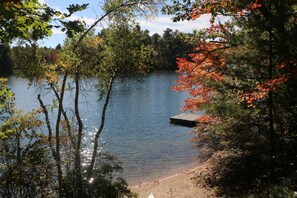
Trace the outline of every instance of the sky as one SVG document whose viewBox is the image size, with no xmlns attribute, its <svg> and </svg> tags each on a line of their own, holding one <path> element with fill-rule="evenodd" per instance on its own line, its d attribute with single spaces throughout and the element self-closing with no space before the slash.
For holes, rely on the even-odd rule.
<svg viewBox="0 0 297 198">
<path fill-rule="evenodd" d="M 162 34 L 165 29 L 168 28 L 175 30 L 178 30 L 182 32 L 192 32 L 193 29 L 201 29 L 209 26 L 209 16 L 206 15 L 194 21 L 186 21 L 175 23 L 171 20 L 172 16 L 163 15 L 159 12 L 157 16 L 149 20 L 143 18 L 139 18 L 135 20 L 141 25 L 142 30 L 148 29 L 151 35 L 155 33 Z M 71 16 L 71 19 L 83 19 L 87 25 L 91 25 L 95 20 L 99 18 L 102 14 L 101 6 L 104 0 L 73 0 L 69 1 L 65 0 L 39 0 L 40 3 L 45 3 L 51 7 L 55 9 L 59 10 L 66 13 L 66 8 L 71 4 L 78 4 L 89 3 L 88 7 L 85 11 L 78 12 Z M 58 30 L 53 30 L 52 36 L 39 42 L 41 46 L 54 47 L 60 43 L 62 44 L 65 37 L 65 33 Z M 104 27 L 104 23 L 95 28 L 99 30 Z"/>
</svg>

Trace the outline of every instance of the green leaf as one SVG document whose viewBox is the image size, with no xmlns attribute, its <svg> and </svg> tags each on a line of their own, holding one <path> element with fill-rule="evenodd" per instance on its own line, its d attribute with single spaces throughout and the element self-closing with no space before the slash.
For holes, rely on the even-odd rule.
<svg viewBox="0 0 297 198">
<path fill-rule="evenodd" d="M 69 15 L 66 16 L 70 17 L 73 13 L 84 10 L 88 7 L 89 4 L 81 4 L 83 5 L 75 4 L 76 5 L 72 4 L 66 9 L 69 11 Z"/>
</svg>

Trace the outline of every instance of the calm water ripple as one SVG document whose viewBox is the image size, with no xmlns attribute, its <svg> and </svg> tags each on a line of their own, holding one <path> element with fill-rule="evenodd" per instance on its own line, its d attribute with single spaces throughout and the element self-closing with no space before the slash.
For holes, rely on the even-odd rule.
<svg viewBox="0 0 297 198">
<path fill-rule="evenodd" d="M 150 180 L 164 176 L 171 171 L 188 166 L 194 161 L 197 155 L 197 151 L 191 141 L 190 128 L 169 124 L 169 117 L 180 113 L 179 109 L 183 106 L 183 101 L 186 97 L 186 93 L 177 93 L 170 90 L 171 86 L 175 84 L 176 76 L 175 72 L 156 72 L 145 77 L 142 83 L 132 79 L 126 80 L 125 82 L 117 81 L 115 83 L 107 113 L 105 128 L 101 137 L 101 141 L 104 145 L 104 149 L 116 155 L 124 164 L 124 177 L 128 180 L 130 184 L 145 180 Z M 85 127 L 84 143 L 87 145 L 92 145 L 92 139 L 99 123 L 102 104 L 98 100 L 98 94 L 92 87 L 92 80 L 88 80 L 84 85 L 84 89 L 91 90 L 82 95 L 80 99 L 80 108 Z M 21 78 L 9 77 L 9 85 L 15 93 L 17 106 L 28 111 L 34 108 L 39 108 L 39 104 L 37 100 L 37 94 L 41 93 L 46 104 L 52 103 L 52 95 L 34 86 L 29 87 L 27 81 Z M 72 93 L 66 94 L 66 101 L 72 101 L 74 98 Z M 84 154 L 89 155 L 89 151 L 85 149 Z M 72 111 L 68 103 L 68 112 Z"/>
</svg>

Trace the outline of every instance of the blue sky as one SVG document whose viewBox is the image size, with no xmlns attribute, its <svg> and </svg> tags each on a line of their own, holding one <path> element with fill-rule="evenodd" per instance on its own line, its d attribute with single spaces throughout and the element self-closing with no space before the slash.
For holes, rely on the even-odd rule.
<svg viewBox="0 0 297 198">
<path fill-rule="evenodd" d="M 190 32 L 194 29 L 199 29 L 204 28 L 209 26 L 209 16 L 203 16 L 195 21 L 186 21 L 177 23 L 171 22 L 171 17 L 173 16 L 163 15 L 160 12 L 157 16 L 149 20 L 142 18 L 138 18 L 136 21 L 140 23 L 141 28 L 149 30 L 151 35 L 155 33 L 162 34 L 166 28 L 170 28 L 174 30 L 176 29 L 182 32 Z M 83 11 L 75 13 L 72 17 L 72 19 L 84 19 L 87 25 L 91 25 L 96 19 L 100 17 L 102 13 L 101 6 L 103 1 L 93 0 L 73 0 L 69 1 L 65 0 L 39 0 L 39 2 L 48 4 L 51 7 L 58 10 L 66 12 L 66 8 L 67 8 L 69 4 L 77 4 L 90 3 L 87 9 Z M 54 47 L 60 43 L 62 44 L 66 34 L 58 30 L 54 30 L 53 35 L 49 38 L 43 40 L 39 43 L 43 46 Z M 104 26 L 104 23 L 95 28 L 99 30 Z"/>
</svg>

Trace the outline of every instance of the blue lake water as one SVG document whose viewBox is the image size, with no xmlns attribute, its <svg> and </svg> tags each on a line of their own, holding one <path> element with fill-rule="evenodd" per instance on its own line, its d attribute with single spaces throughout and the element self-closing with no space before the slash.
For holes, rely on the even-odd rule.
<svg viewBox="0 0 297 198">
<path fill-rule="evenodd" d="M 198 153 L 194 145 L 191 141 L 192 135 L 190 134 L 191 128 L 170 124 L 169 119 L 170 117 L 180 113 L 179 109 L 183 106 L 183 102 L 187 95 L 184 93 L 178 93 L 171 91 L 171 86 L 175 84 L 176 76 L 175 72 L 154 72 L 143 78 L 144 82 L 140 82 L 134 79 L 125 80 L 124 82 L 118 79 L 115 83 L 107 113 L 105 128 L 101 137 L 101 141 L 106 143 L 103 148 L 116 155 L 124 164 L 124 176 L 131 185 L 141 181 L 151 180 L 165 176 L 175 171 L 192 165 L 196 160 Z M 88 80 L 83 85 L 85 92 L 81 95 L 80 102 L 81 112 L 85 127 L 84 131 L 86 135 L 84 138 L 86 145 L 91 145 L 92 139 L 99 123 L 102 104 L 98 100 L 98 94 L 93 87 L 92 80 Z M 45 89 L 41 89 L 36 86 L 28 86 L 28 82 L 23 78 L 9 77 L 9 85 L 15 93 L 16 101 L 17 106 L 28 111 L 34 108 L 39 108 L 39 104 L 37 100 L 37 94 L 41 94 L 46 104 L 52 103 L 52 95 Z M 66 107 L 74 98 L 71 92 L 66 95 Z M 72 107 L 68 106 L 70 113 Z"/>
</svg>

